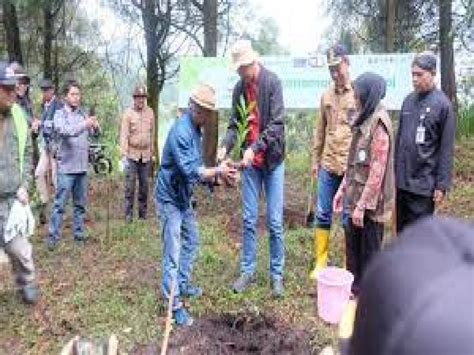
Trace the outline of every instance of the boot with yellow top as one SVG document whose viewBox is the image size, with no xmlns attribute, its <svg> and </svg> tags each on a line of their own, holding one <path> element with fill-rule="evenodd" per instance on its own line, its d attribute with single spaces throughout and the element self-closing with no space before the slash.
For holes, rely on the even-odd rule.
<svg viewBox="0 0 474 355">
<path fill-rule="evenodd" d="M 314 267 L 309 276 L 311 280 L 316 280 L 318 273 L 327 266 L 328 260 L 328 256 L 329 238 L 330 230 L 317 227 L 314 234 L 314 244 L 315 262 Z"/>
</svg>

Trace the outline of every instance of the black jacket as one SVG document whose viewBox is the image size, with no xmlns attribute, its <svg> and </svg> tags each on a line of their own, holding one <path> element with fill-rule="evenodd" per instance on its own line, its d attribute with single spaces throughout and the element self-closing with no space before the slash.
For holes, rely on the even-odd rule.
<svg viewBox="0 0 474 355">
<path fill-rule="evenodd" d="M 474 225 L 454 219 L 431 217 L 422 220 L 406 228 L 392 244 L 375 255 L 365 271 L 361 286 L 361 292 L 357 307 L 350 355 L 402 355 L 425 354 L 472 354 L 474 327 L 474 281 Z"/>
<path fill-rule="evenodd" d="M 258 80 L 258 108 L 260 115 L 260 135 L 258 140 L 252 145 L 252 149 L 257 153 L 265 150 L 265 166 L 268 170 L 272 170 L 276 167 L 283 161 L 285 152 L 284 104 L 281 83 L 278 76 L 261 65 L 261 69 Z M 240 97 L 243 95 L 247 104 L 248 104 L 245 91 L 245 86 L 242 79 L 234 87 L 232 98 L 232 111 L 226 136 L 223 141 L 223 147 L 224 145 L 229 153 L 236 143 L 237 137 L 237 123 L 240 118 L 237 109 L 237 105 L 240 101 Z M 247 148 L 244 143 L 243 149 Z"/>
<path fill-rule="evenodd" d="M 425 94 L 412 93 L 406 97 L 403 103 L 400 115 L 400 122 L 396 142 L 395 167 L 397 188 L 427 197 L 432 196 L 435 189 L 445 191 L 450 188 L 452 179 L 453 154 L 455 134 L 455 118 L 451 103 L 445 94 L 437 88 Z M 421 125 L 425 128 L 425 136 L 424 143 L 416 143 L 417 129 Z"/>
</svg>

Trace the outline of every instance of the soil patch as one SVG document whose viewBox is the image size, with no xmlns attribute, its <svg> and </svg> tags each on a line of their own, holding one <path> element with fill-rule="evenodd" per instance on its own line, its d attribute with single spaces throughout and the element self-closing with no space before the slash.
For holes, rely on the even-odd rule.
<svg viewBox="0 0 474 355">
<path fill-rule="evenodd" d="M 264 316 L 223 314 L 224 316 L 197 320 L 192 327 L 175 330 L 171 336 L 167 354 L 286 354 L 292 354 L 296 355 L 312 353 L 308 333 L 302 330 L 295 330 L 276 319 Z M 155 344 L 136 346 L 130 354 L 139 355 L 152 355 L 159 354 L 159 346 Z"/>
</svg>

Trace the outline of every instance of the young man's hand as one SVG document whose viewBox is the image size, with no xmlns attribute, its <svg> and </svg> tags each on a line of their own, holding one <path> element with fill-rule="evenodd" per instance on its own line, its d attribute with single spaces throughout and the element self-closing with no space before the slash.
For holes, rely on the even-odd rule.
<svg viewBox="0 0 474 355">
<path fill-rule="evenodd" d="M 96 124 L 96 120 L 94 119 L 95 118 L 90 116 L 85 119 L 85 124 L 87 129 L 91 129 L 94 128 L 95 124 Z"/>
<path fill-rule="evenodd" d="M 86 119 L 86 127 L 89 129 L 100 129 L 100 126 L 98 121 L 96 117 L 94 116 L 88 116 Z"/>
</svg>

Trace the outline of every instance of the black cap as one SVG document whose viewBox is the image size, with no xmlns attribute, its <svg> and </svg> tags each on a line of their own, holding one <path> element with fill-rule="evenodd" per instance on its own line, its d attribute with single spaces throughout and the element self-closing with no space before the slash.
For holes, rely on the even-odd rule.
<svg viewBox="0 0 474 355">
<path fill-rule="evenodd" d="M 15 86 L 17 82 L 15 74 L 13 70 L 8 63 L 4 61 L 0 61 L 0 85 L 5 86 Z"/>
<path fill-rule="evenodd" d="M 43 79 L 40 84 L 40 88 L 44 90 L 49 89 L 54 87 L 53 82 L 49 79 Z"/>
<path fill-rule="evenodd" d="M 341 44 L 337 44 L 333 46 L 327 51 L 327 62 L 328 66 L 335 66 L 341 63 L 344 58 L 348 55 L 348 52 L 345 46 Z"/>
<path fill-rule="evenodd" d="M 369 265 L 361 285 L 361 293 L 357 309 L 353 336 L 351 342 L 352 354 L 376 355 L 441 354 L 473 354 L 474 317 L 474 226 L 460 220 L 436 217 L 429 217 L 405 229 L 391 246 L 377 255 Z"/>
<path fill-rule="evenodd" d="M 413 65 L 415 65 L 423 70 L 435 72 L 437 67 L 437 58 L 435 54 L 433 52 L 429 51 L 425 51 L 416 55 L 413 61 Z"/>
</svg>

